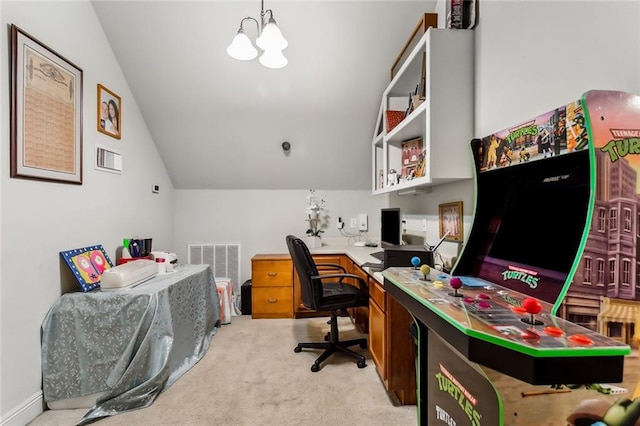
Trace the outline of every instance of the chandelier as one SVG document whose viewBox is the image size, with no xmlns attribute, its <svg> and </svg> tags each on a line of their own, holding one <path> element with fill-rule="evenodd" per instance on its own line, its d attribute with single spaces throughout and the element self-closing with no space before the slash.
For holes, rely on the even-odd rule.
<svg viewBox="0 0 640 426">
<path fill-rule="evenodd" d="M 239 30 L 226 50 L 229 55 L 234 59 L 246 61 L 254 59 L 258 55 L 258 51 L 245 32 L 243 26 L 245 21 L 249 20 L 256 23 L 258 31 L 258 36 L 254 42 L 262 52 L 259 61 L 265 67 L 276 69 L 285 67 L 288 63 L 288 61 L 282 52 L 288 45 L 287 41 L 283 36 L 276 23 L 271 9 L 264 10 L 264 0 L 261 0 L 261 4 L 260 21 L 250 17 L 242 18 Z"/>
</svg>

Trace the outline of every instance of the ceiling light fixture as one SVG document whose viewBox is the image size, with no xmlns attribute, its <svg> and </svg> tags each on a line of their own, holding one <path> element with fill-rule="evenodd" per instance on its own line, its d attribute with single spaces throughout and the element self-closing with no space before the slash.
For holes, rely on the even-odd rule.
<svg viewBox="0 0 640 426">
<path fill-rule="evenodd" d="M 264 0 L 261 0 L 261 5 L 260 22 L 254 18 L 250 17 L 242 18 L 239 30 L 226 50 L 230 57 L 239 60 L 252 60 L 258 55 L 258 51 L 253 45 L 249 38 L 244 31 L 243 25 L 246 20 L 251 20 L 255 22 L 258 28 L 258 36 L 255 43 L 263 52 L 259 59 L 260 62 L 263 66 L 276 69 L 285 67 L 288 63 L 288 61 L 282 52 L 288 45 L 288 41 L 284 38 L 273 17 L 273 13 L 271 9 L 264 10 Z M 266 18 L 267 12 L 269 16 L 268 21 Z"/>
</svg>

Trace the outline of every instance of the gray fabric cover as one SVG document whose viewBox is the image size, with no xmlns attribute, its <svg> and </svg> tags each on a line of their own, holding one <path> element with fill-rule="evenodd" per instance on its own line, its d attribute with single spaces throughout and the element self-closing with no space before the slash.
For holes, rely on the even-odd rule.
<svg viewBox="0 0 640 426">
<path fill-rule="evenodd" d="M 42 325 L 42 362 L 44 398 L 46 402 L 85 396 L 106 391 L 83 418 L 81 424 L 103 417 L 151 405 L 157 395 L 172 384 L 203 357 L 220 322 L 220 303 L 213 276 L 209 265 L 181 265 L 175 272 L 158 276 L 134 288 L 115 291 L 96 290 L 86 293 L 69 293 L 60 297 L 47 314 Z"/>
</svg>

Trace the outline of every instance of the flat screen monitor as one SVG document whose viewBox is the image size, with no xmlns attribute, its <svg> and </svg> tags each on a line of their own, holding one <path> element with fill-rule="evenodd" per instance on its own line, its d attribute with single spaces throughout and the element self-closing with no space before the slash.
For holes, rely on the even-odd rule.
<svg viewBox="0 0 640 426">
<path fill-rule="evenodd" d="M 401 214 L 399 208 L 383 208 L 381 211 L 381 247 L 385 248 L 397 246 L 401 244 Z"/>
</svg>

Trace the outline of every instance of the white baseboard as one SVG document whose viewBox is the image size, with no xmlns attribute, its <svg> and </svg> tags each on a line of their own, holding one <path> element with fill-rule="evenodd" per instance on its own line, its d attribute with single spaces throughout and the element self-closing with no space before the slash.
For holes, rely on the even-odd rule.
<svg viewBox="0 0 640 426">
<path fill-rule="evenodd" d="M 43 412 L 43 394 L 41 390 L 2 417 L 0 425 L 5 426 L 23 426 L 30 422 Z"/>
</svg>

